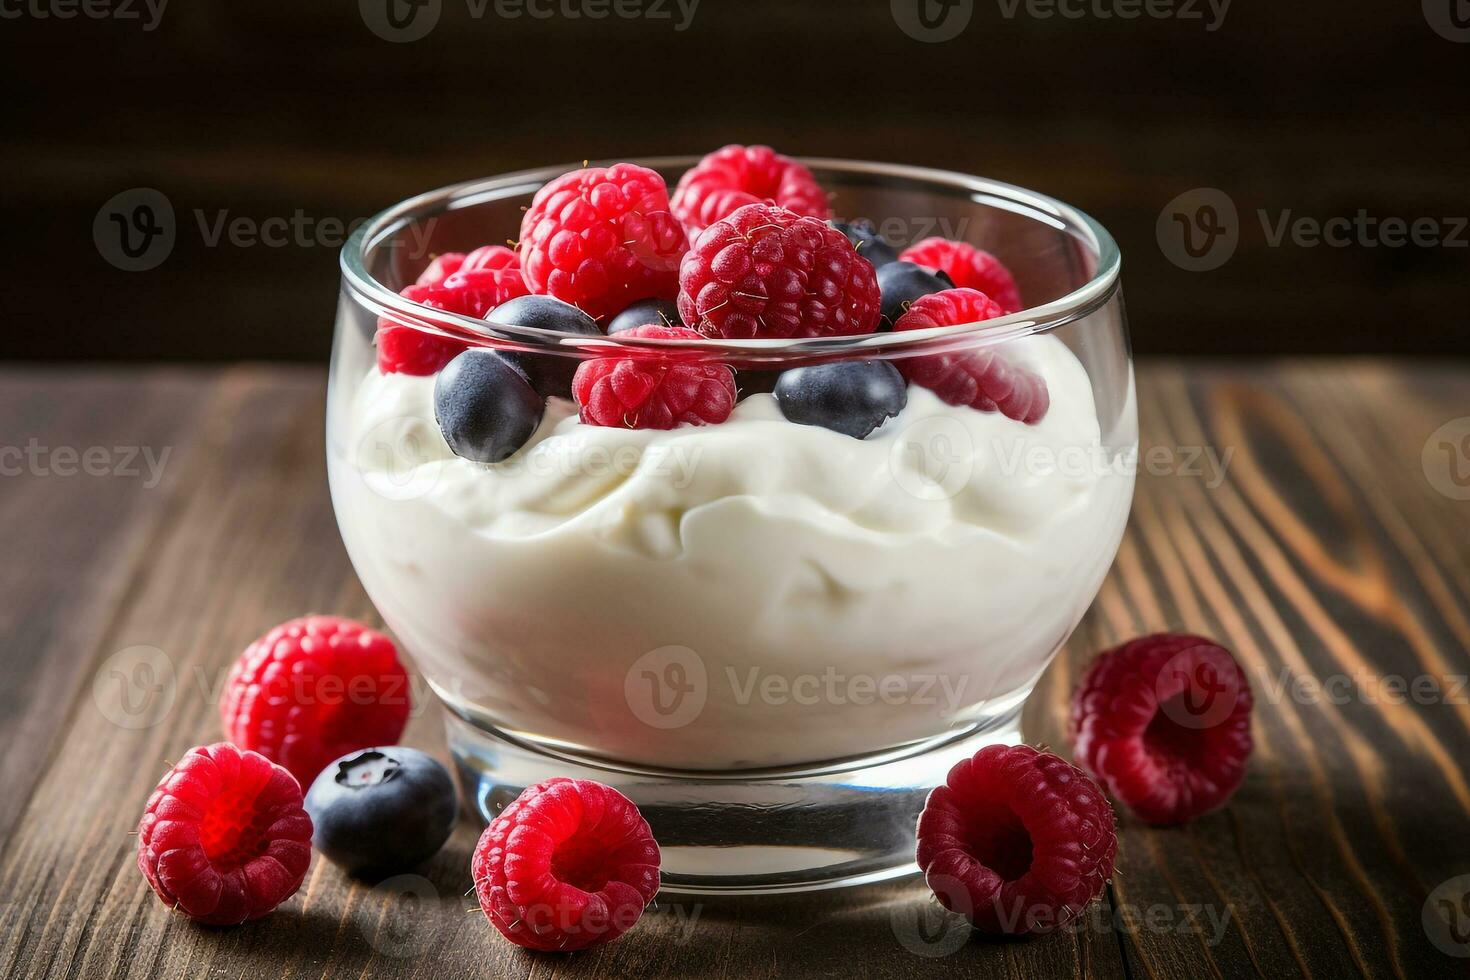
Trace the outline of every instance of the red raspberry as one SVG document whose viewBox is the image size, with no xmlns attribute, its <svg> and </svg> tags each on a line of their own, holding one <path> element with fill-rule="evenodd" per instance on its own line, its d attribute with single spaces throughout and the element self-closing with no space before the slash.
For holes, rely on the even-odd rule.
<svg viewBox="0 0 1470 980">
<path fill-rule="evenodd" d="M 947 404 L 968 406 L 981 411 L 999 411 L 1006 417 L 1029 424 L 1039 422 L 1049 410 L 1049 393 L 1044 380 L 1030 371 L 1016 366 L 993 349 L 983 349 L 914 357 L 895 362 L 908 381 L 933 390 Z M 956 288 L 926 295 L 914 301 L 893 326 L 895 332 L 978 322 L 1004 315 L 1002 308 L 983 293 L 973 289 Z"/>
<path fill-rule="evenodd" d="M 659 888 L 660 851 L 647 823 L 633 803 L 611 787 L 589 780 L 556 777 L 527 788 L 487 826 L 473 853 L 471 870 L 481 907 L 494 928 L 518 946 L 545 951 L 579 950 L 615 939 L 634 925 Z"/>
<path fill-rule="evenodd" d="M 227 739 L 242 748 L 252 750 L 285 767 L 306 787 L 329 762 L 356 749 L 396 743 L 406 725 L 411 705 L 408 679 L 391 639 L 352 620 L 326 616 L 309 616 L 281 624 L 248 646 L 230 670 L 219 706 Z"/>
<path fill-rule="evenodd" d="M 196 920 L 213 925 L 233 925 L 268 914 L 297 891 L 310 864 L 312 827 L 297 780 L 286 770 L 258 754 L 223 742 L 190 749 L 160 782 L 149 799 L 138 829 L 138 866 L 161 901 Z"/>
<path fill-rule="evenodd" d="M 470 253 L 445 253 L 436 258 L 414 284 L 402 290 L 400 295 L 424 306 L 482 319 L 497 306 L 511 299 L 528 293 L 516 254 L 505 246 L 484 246 Z M 379 369 L 384 373 L 434 374 L 469 345 L 416 330 L 386 318 L 379 319 L 376 339 Z"/>
<path fill-rule="evenodd" d="M 1007 313 L 1017 312 L 1023 308 L 1019 290 L 1009 269 L 995 255 L 964 242 L 947 240 L 941 237 L 931 237 L 922 240 L 901 253 L 900 259 L 931 269 L 945 272 L 957 287 L 976 289 L 991 298 Z"/>
<path fill-rule="evenodd" d="M 683 230 L 670 211 L 666 183 L 657 172 L 632 164 L 620 163 L 608 168 L 589 168 L 570 172 L 545 185 L 536 195 L 520 226 L 523 273 L 533 292 L 547 294 L 575 305 L 598 321 L 645 297 L 672 299 L 678 289 L 677 270 L 688 243 Z"/>
<path fill-rule="evenodd" d="M 573 375 L 572 389 L 584 424 L 641 429 L 672 429 L 681 424 L 713 424 L 726 421 L 734 407 L 737 392 L 733 372 L 727 365 L 684 359 L 676 352 L 641 351 L 583 361 Z M 701 339 L 700 334 L 686 328 L 649 324 L 618 333 L 618 338 Z"/>
<path fill-rule="evenodd" d="M 945 784 L 930 792 L 918 824 L 917 861 L 937 899 L 948 909 L 965 915 L 978 929 L 990 933 L 1020 934 L 1051 931 L 1073 920 L 1099 894 L 1112 873 L 1117 844 L 1114 815 L 1099 787 L 1084 773 L 1056 755 L 1026 746 L 990 745 L 952 767 Z"/>
<path fill-rule="evenodd" d="M 731 144 L 707 155 L 681 177 L 672 200 L 672 209 L 691 236 L 749 203 L 772 203 L 798 214 L 825 220 L 830 217 L 827 196 L 807 167 L 765 146 L 746 146 Z"/>
<path fill-rule="evenodd" d="M 1130 641 L 1097 657 L 1073 698 L 1070 725 L 1076 759 L 1105 785 L 1110 793 L 1144 820 L 1154 824 L 1177 824 L 1223 805 L 1240 785 L 1252 747 L 1250 720 L 1253 701 L 1247 676 L 1230 652 L 1208 639 L 1182 634 L 1155 634 Z"/>
<path fill-rule="evenodd" d="M 751 204 L 706 228 L 686 255 L 680 268 L 678 307 L 682 321 L 707 336 L 737 339 L 811 337 L 865 333 L 875 330 L 882 306 L 874 267 L 858 253 L 844 234 L 816 218 L 804 216 L 774 205 Z"/>
</svg>

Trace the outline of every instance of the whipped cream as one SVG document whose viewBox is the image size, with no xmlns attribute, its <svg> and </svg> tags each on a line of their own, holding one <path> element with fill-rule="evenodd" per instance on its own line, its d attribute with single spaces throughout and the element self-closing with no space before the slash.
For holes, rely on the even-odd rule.
<svg viewBox="0 0 1470 980">
<path fill-rule="evenodd" d="M 437 690 L 459 710 L 515 735 L 629 763 L 691 769 L 792 766 L 876 752 L 943 735 L 1022 699 L 1095 596 L 1120 541 L 1134 479 L 1104 451 L 1089 378 L 1073 354 L 1056 338 L 1037 337 L 1007 344 L 1006 354 L 1046 379 L 1051 410 L 1036 426 L 945 403 L 925 388 L 909 386 L 907 408 L 865 440 L 788 422 L 770 394 L 748 395 L 724 424 L 662 431 L 588 427 L 568 401 L 552 398 L 529 444 L 504 463 L 484 465 L 453 456 L 439 432 L 433 413 L 433 378 L 370 372 L 333 412 L 328 468 L 340 527 L 357 571 L 377 607 Z"/>
</svg>

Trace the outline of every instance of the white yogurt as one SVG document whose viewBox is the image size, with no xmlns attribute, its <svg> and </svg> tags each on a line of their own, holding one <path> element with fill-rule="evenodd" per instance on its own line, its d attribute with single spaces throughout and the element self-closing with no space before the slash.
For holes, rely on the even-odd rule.
<svg viewBox="0 0 1470 980">
<path fill-rule="evenodd" d="M 771 394 L 750 395 L 724 424 L 662 431 L 583 426 L 570 403 L 553 398 L 534 438 L 509 461 L 487 466 L 455 457 L 441 437 L 433 414 L 433 379 L 371 372 L 334 425 L 329 471 L 339 523 L 359 576 L 388 623 L 442 694 L 506 731 L 626 762 L 695 770 L 795 765 L 875 752 L 945 733 L 1025 694 L 1092 600 L 1116 551 L 1129 508 L 1134 479 L 1103 452 L 1090 382 L 1078 361 L 1059 339 L 1043 337 L 1010 344 L 1006 353 L 1045 378 L 1052 398 L 1048 415 L 1035 426 L 943 402 L 926 389 L 911 385 L 906 410 L 865 440 L 785 421 Z"/>
</svg>

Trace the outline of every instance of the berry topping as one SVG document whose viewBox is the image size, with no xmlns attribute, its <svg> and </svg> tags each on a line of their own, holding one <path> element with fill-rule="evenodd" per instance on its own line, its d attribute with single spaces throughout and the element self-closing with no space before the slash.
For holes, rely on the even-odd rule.
<svg viewBox="0 0 1470 980">
<path fill-rule="evenodd" d="M 332 616 L 309 616 L 282 623 L 248 646 L 230 670 L 219 706 L 227 738 L 239 747 L 254 751 L 286 768 L 305 786 L 332 760 L 348 752 L 375 744 L 396 742 L 405 727 L 411 706 L 408 678 L 391 639 L 354 621 Z"/>
<path fill-rule="evenodd" d="M 898 261 L 898 253 L 868 222 L 856 222 L 848 223 L 832 221 L 828 223 L 844 234 L 861 256 L 867 259 L 876 269 Z"/>
<path fill-rule="evenodd" d="M 1001 354 L 987 347 L 973 350 L 908 358 L 898 364 L 899 369 L 909 381 L 930 389 L 948 404 L 969 406 L 981 411 L 998 411 L 1009 418 L 1033 425 L 1045 416 L 1049 407 L 1049 393 L 1044 380 L 1027 369 L 1015 365 Z M 1004 311 L 984 294 L 973 289 L 955 288 L 919 297 L 893 326 L 895 331 L 926 329 L 942 326 L 974 323 L 1004 315 Z"/>
<path fill-rule="evenodd" d="M 772 203 L 798 214 L 824 219 L 830 215 L 826 195 L 808 168 L 766 146 L 746 146 L 731 144 L 707 155 L 683 175 L 673 196 L 672 209 L 691 236 L 749 204 Z"/>
<path fill-rule="evenodd" d="M 494 309 L 487 318 L 495 323 L 556 331 L 572 334 L 602 336 L 602 331 L 594 320 L 576 307 L 550 296 L 529 295 L 516 298 Z M 543 396 L 571 397 L 571 379 L 579 361 L 571 355 L 514 353 L 506 352 L 500 356 L 520 367 L 536 391 Z"/>
<path fill-rule="evenodd" d="M 786 419 L 801 424 L 821 426 L 857 439 L 865 438 L 886 420 L 900 413 L 907 403 L 907 387 L 899 371 L 890 363 L 881 361 L 835 363 L 792 369 L 781 374 L 774 391 L 776 400 Z"/>
<path fill-rule="evenodd" d="M 522 277 L 517 257 L 513 251 L 502 246 L 484 246 L 468 254 L 444 253 L 431 262 L 416 282 L 401 291 L 403 297 L 430 308 L 482 319 L 494 307 L 529 291 Z M 468 345 L 463 342 L 417 330 L 384 317 L 379 319 L 377 337 L 379 369 L 384 373 L 434 374 Z"/>
<path fill-rule="evenodd" d="M 399 746 L 369 748 L 346 755 L 328 765 L 311 785 L 303 804 L 313 823 L 313 843 L 327 858 L 350 873 L 368 876 L 390 875 L 406 871 L 436 854 L 454 828 L 457 804 L 453 781 L 443 766 L 422 751 Z"/>
<path fill-rule="evenodd" d="M 1100 893 L 1113 870 L 1117 842 L 1114 815 L 1101 790 L 1087 775 L 1058 756 L 1026 746 L 991 745 L 951 768 L 945 784 L 930 792 L 918 824 L 917 860 L 940 904 L 967 917 L 978 929 L 988 933 L 1022 934 L 1052 931 L 1072 921 Z"/>
<path fill-rule="evenodd" d="M 935 273 L 908 262 L 898 261 L 880 266 L 876 276 L 881 295 L 881 322 L 880 329 L 889 330 L 908 309 L 913 302 L 922 296 L 952 288 L 956 285 L 943 273 Z"/>
<path fill-rule="evenodd" d="M 956 286 L 975 289 L 991 297 L 1007 313 L 1017 312 L 1023 308 L 1018 287 L 1009 269 L 994 255 L 967 243 L 931 236 L 904 250 L 900 258 L 924 267 L 946 273 Z"/>
<path fill-rule="evenodd" d="M 480 463 L 499 463 L 517 452 L 534 434 L 544 414 L 545 400 L 533 387 L 525 372 L 502 353 L 481 348 L 466 350 L 447 364 L 435 382 L 434 393 L 435 416 L 445 441 L 457 456 Z"/>
<path fill-rule="evenodd" d="M 577 306 L 599 321 L 642 297 L 673 298 L 677 292 L 679 262 L 688 244 L 683 230 L 671 212 L 664 178 L 655 172 L 626 162 L 605 168 L 575 170 L 552 181 L 538 191 L 520 226 L 523 274 L 532 291 L 551 295 Z"/>
<path fill-rule="evenodd" d="M 594 781 L 559 777 L 528 787 L 489 824 L 474 850 L 471 869 L 481 908 L 493 926 L 510 941 L 522 947 L 546 951 L 576 950 L 611 941 L 632 927 L 659 888 L 660 852 L 647 823 L 633 803 L 614 789 Z"/>
<path fill-rule="evenodd" d="M 1253 701 L 1247 677 L 1231 653 L 1214 642 L 1195 636 L 1176 634 L 1156 634 L 1131 641 L 1097 656 L 1073 699 L 1070 724 L 1076 758 L 1117 798 L 1144 820 L 1154 824 L 1177 824 L 1223 805 L 1241 784 L 1252 745 L 1250 718 Z"/>
<path fill-rule="evenodd" d="M 607 335 L 612 335 L 645 325 L 683 326 L 676 302 L 662 299 L 646 299 L 634 303 L 611 319 L 607 326 Z"/>
<path fill-rule="evenodd" d="M 138 828 L 138 866 L 161 901 L 204 924 L 233 925 L 266 915 L 299 890 L 310 862 L 311 819 L 303 808 L 299 783 L 288 771 L 259 754 L 224 742 L 190 749 L 158 785 L 150 797 Z"/>
<path fill-rule="evenodd" d="M 702 425 L 722 422 L 729 417 L 737 397 L 733 371 L 727 365 L 695 360 L 677 351 L 634 350 L 617 356 L 585 360 L 576 370 L 572 388 L 584 424 L 639 429 L 671 429 L 683 424 Z M 700 334 L 683 327 L 645 325 L 622 332 L 621 338 L 700 339 Z"/>
<path fill-rule="evenodd" d="M 679 312 L 683 321 L 706 336 L 729 338 L 777 338 L 830 336 L 871 332 L 878 322 L 880 299 L 874 267 L 860 256 L 844 235 L 823 221 L 774 206 L 757 204 L 744 207 L 707 228 L 686 255 L 679 273 Z"/>
</svg>

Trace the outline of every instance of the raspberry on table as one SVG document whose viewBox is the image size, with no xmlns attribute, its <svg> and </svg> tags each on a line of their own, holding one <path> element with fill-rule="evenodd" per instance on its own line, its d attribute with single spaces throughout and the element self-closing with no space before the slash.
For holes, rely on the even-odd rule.
<svg viewBox="0 0 1470 980">
<path fill-rule="evenodd" d="M 307 786 L 329 762 L 356 749 L 396 743 L 406 726 L 411 707 L 409 681 L 391 639 L 352 620 L 328 616 L 309 616 L 282 623 L 248 646 L 230 670 L 221 698 L 220 711 L 226 735 L 238 747 L 254 751 L 286 768 L 303 786 Z"/>
<path fill-rule="evenodd" d="M 683 229 L 670 210 L 666 184 L 660 174 L 632 163 L 619 163 L 607 168 L 594 167 L 571 171 L 539 189 L 523 219 L 520 232 L 521 266 L 531 292 L 547 294 L 577 306 L 599 322 L 637 300 L 648 298 L 672 299 L 678 290 L 678 264 L 688 245 Z"/>
<path fill-rule="evenodd" d="M 415 283 L 403 289 L 399 295 L 430 308 L 483 319 L 497 306 L 530 292 L 522 277 L 518 258 L 512 250 L 503 246 L 484 246 L 469 253 L 444 253 L 431 262 Z M 380 317 L 375 341 L 380 372 L 416 375 L 433 375 L 469 345 L 459 341 L 420 331 L 386 317 Z"/>
<path fill-rule="evenodd" d="M 1117 842 L 1114 815 L 1101 790 L 1087 775 L 1058 756 L 1026 746 L 991 745 L 952 767 L 945 784 L 931 791 L 918 823 L 917 861 L 932 891 L 945 907 L 968 918 L 979 929 L 987 933 L 1022 934 L 1051 931 L 1072 921 L 1102 890 L 1113 871 Z"/>
<path fill-rule="evenodd" d="M 772 203 L 798 214 L 826 220 L 830 216 L 827 195 L 806 166 L 763 145 L 749 146 L 730 144 L 707 155 L 681 177 L 672 199 L 672 209 L 691 237 L 745 205 L 756 203 Z"/>
<path fill-rule="evenodd" d="M 1017 365 L 989 346 L 973 350 L 911 357 L 895 362 L 908 381 L 932 390 L 947 404 L 968 406 L 981 411 L 998 411 L 1007 417 L 1030 425 L 1039 422 L 1049 410 L 1049 392 L 1043 378 Z M 919 297 L 893 325 L 896 332 L 979 322 L 1004 315 L 1002 308 L 982 292 L 966 288 L 954 288 Z"/>
<path fill-rule="evenodd" d="M 260 755 L 223 742 L 190 749 L 160 782 L 148 801 L 138 827 L 138 866 L 161 901 L 204 924 L 233 925 L 268 914 L 297 891 L 310 864 L 312 827 L 298 782 L 289 772 Z"/>
<path fill-rule="evenodd" d="M 1250 727 L 1253 700 L 1247 676 L 1229 651 L 1206 638 L 1183 634 L 1156 634 L 1138 638 L 1097 656 L 1074 696 L 1069 724 L 1076 759 L 1117 798 L 1146 822 L 1163 825 L 1180 823 L 1224 805 L 1241 784 L 1253 745 Z"/>
<path fill-rule="evenodd" d="M 946 273 L 957 287 L 971 288 L 984 293 L 995 301 L 1005 313 L 1014 313 L 1024 308 L 1015 279 L 1008 268 L 993 254 L 962 241 L 955 241 L 936 236 L 923 239 L 901 253 L 900 260 Z"/>
<path fill-rule="evenodd" d="M 474 851 L 470 867 L 481 908 L 493 926 L 510 941 L 525 948 L 546 951 L 571 951 L 611 941 L 631 928 L 659 888 L 660 851 L 647 823 L 633 803 L 611 787 L 589 780 L 556 777 L 527 788 L 488 825 Z"/>
<path fill-rule="evenodd" d="M 593 425 L 639 429 L 671 429 L 683 424 L 702 425 L 723 422 L 731 415 L 736 399 L 735 373 L 725 364 L 694 360 L 675 351 L 638 350 L 581 362 L 571 384 L 582 422 Z M 651 324 L 620 332 L 619 339 L 636 338 L 701 340 L 701 335 L 688 328 Z"/>
<path fill-rule="evenodd" d="M 707 227 L 685 256 L 679 274 L 678 308 L 682 321 L 706 336 L 737 339 L 815 337 L 869 333 L 876 328 L 882 306 L 874 267 L 861 257 L 845 235 L 818 218 L 803 216 L 779 206 L 752 203 Z"/>
</svg>

